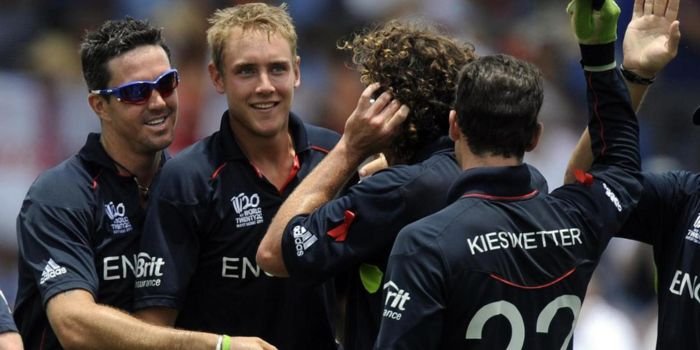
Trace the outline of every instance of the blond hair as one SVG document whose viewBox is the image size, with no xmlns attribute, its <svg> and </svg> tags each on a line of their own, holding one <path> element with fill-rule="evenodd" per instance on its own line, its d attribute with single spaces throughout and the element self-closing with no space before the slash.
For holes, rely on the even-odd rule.
<svg viewBox="0 0 700 350">
<path fill-rule="evenodd" d="M 291 18 L 288 12 L 286 2 L 278 6 L 273 6 L 263 3 L 247 3 L 223 9 L 218 9 L 214 13 L 208 20 L 211 25 L 207 32 L 207 41 L 210 48 L 213 62 L 219 71 L 223 73 L 223 64 L 225 44 L 230 35 L 232 29 L 238 27 L 245 31 L 257 31 L 266 32 L 269 37 L 275 34 L 282 36 L 290 45 L 293 56 L 297 56 L 297 34 Z"/>
</svg>

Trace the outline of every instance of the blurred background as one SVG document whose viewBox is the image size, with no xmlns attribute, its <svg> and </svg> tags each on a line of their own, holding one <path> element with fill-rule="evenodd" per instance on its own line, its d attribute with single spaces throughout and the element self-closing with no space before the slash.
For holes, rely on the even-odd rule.
<svg viewBox="0 0 700 350">
<path fill-rule="evenodd" d="M 85 29 L 93 29 L 106 19 L 129 16 L 146 19 L 165 28 L 165 37 L 173 53 L 174 64 L 181 72 L 179 124 L 176 139 L 170 150 L 173 155 L 191 143 L 217 130 L 220 116 L 225 109 L 225 100 L 213 90 L 206 71 L 208 56 L 205 37 L 206 18 L 217 8 L 230 6 L 244 1 L 199 0 L 0 0 L 0 169 L 0 286 L 12 305 L 17 291 L 15 220 L 25 193 L 37 174 L 77 152 L 84 142 L 88 132 L 100 130 L 98 122 L 87 105 L 87 93 L 80 69 L 78 46 Z M 299 34 L 299 52 L 302 59 L 302 83 L 296 94 L 293 110 L 310 122 L 342 132 L 345 118 L 350 114 L 363 87 L 356 72 L 348 68 L 349 56 L 336 50 L 336 43 L 364 26 L 391 18 L 416 17 L 433 21 L 454 35 L 474 44 L 481 55 L 502 52 L 526 59 L 538 65 L 546 77 L 545 103 L 540 117 L 545 125 L 545 133 L 536 151 L 527 155 L 526 160 L 541 169 L 553 190 L 561 184 L 567 160 L 586 122 L 585 88 L 579 64 L 578 47 L 568 25 L 564 0 L 290 0 L 288 4 Z M 656 310 L 652 259 L 649 247 L 625 240 L 614 239 L 601 262 L 577 326 L 575 340 L 578 349 L 616 348 L 627 349 L 653 348 Z M 700 102 L 700 0 L 681 0 L 681 21 L 682 41 L 678 56 L 656 80 L 640 112 L 644 168 L 648 170 L 684 169 L 698 171 L 700 166 L 698 130 L 691 123 L 692 112 Z M 633 0 L 617 0 L 623 12 L 619 24 L 619 38 L 623 36 L 631 15 Z"/>
</svg>

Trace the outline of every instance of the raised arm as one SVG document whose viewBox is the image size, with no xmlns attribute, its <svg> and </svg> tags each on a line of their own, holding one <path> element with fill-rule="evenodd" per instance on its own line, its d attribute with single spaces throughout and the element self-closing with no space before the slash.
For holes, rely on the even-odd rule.
<svg viewBox="0 0 700 350">
<path fill-rule="evenodd" d="M 626 31 L 623 46 L 624 59 L 622 65 L 626 71 L 625 75 L 627 86 L 629 90 L 632 107 L 638 110 L 650 84 L 658 73 L 676 56 L 680 39 L 679 23 L 677 19 L 680 0 L 635 0 L 633 15 Z M 591 166 L 593 159 L 591 151 L 590 135 L 587 128 L 582 134 L 578 143 L 574 150 L 567 166 L 564 182 L 569 184 L 575 180 L 575 169 L 587 170 Z"/>
<path fill-rule="evenodd" d="M 289 221 L 297 215 L 308 214 L 333 198 L 356 171 L 358 166 L 370 155 L 379 152 L 389 144 L 401 123 L 405 120 L 408 114 L 408 108 L 392 98 L 386 91 L 373 103 L 369 102 L 372 94 L 379 88 L 379 84 L 372 84 L 364 90 L 353 113 L 346 122 L 345 131 L 339 142 L 323 160 L 299 185 L 285 201 L 273 219 L 259 247 L 256 258 L 259 266 L 266 272 L 276 276 L 288 276 L 288 272 L 283 260 L 281 243 L 283 233 Z"/>
</svg>

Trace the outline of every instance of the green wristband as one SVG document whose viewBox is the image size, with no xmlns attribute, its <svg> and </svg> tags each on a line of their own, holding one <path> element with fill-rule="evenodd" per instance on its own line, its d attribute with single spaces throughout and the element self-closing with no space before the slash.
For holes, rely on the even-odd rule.
<svg viewBox="0 0 700 350">
<path fill-rule="evenodd" d="M 224 335 L 223 337 L 222 346 L 222 350 L 230 350 L 231 344 L 231 337 L 227 335 Z"/>
<path fill-rule="evenodd" d="M 619 7 L 614 0 L 605 0 L 600 10 L 594 10 L 592 7 L 592 0 L 572 0 L 567 7 L 567 11 L 570 15 L 571 25 L 578 40 L 582 44 L 592 45 L 597 44 L 604 44 L 617 41 L 617 21 L 621 12 Z"/>
</svg>

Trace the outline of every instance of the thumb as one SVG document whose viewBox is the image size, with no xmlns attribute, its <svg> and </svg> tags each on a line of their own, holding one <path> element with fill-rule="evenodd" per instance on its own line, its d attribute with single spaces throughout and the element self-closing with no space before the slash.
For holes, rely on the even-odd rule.
<svg viewBox="0 0 700 350">
<path fill-rule="evenodd" d="M 667 43 L 667 48 L 669 52 L 673 54 L 674 58 L 676 56 L 678 49 L 681 36 L 679 25 L 679 21 L 674 21 L 671 25 L 669 29 L 669 39 Z"/>
</svg>

